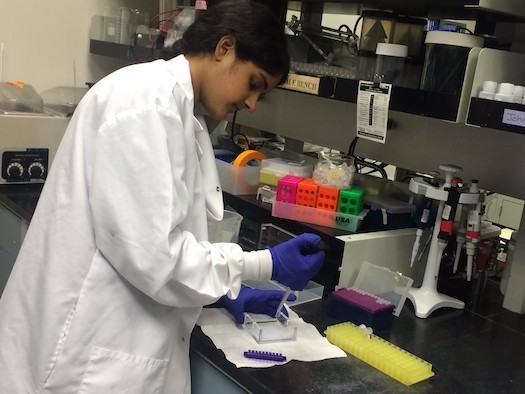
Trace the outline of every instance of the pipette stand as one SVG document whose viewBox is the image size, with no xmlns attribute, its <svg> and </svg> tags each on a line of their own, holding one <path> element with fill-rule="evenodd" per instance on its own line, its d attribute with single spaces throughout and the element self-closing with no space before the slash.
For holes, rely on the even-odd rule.
<svg viewBox="0 0 525 394">
<path fill-rule="evenodd" d="M 413 304 L 416 316 L 420 318 L 427 318 L 431 313 L 440 308 L 447 307 L 458 309 L 464 309 L 465 305 L 463 301 L 454 298 L 447 295 L 442 294 L 437 291 L 437 287 L 439 268 L 441 261 L 441 253 L 439 253 L 438 238 L 443 210 L 448 197 L 448 192 L 444 189 L 450 187 L 451 181 L 454 173 L 461 171 L 461 168 L 453 165 L 441 165 L 440 168 L 446 172 L 445 183 L 440 187 L 436 187 L 428 183 L 421 177 L 413 178 L 410 182 L 409 189 L 416 194 L 422 194 L 429 198 L 439 201 L 438 209 L 424 275 L 422 284 L 420 288 L 413 288 L 409 290 L 408 298 Z"/>
</svg>

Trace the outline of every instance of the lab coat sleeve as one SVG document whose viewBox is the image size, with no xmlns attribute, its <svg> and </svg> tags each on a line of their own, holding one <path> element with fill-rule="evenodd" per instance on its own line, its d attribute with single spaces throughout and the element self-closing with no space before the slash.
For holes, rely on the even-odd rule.
<svg viewBox="0 0 525 394">
<path fill-rule="evenodd" d="M 271 258 L 266 250 L 248 254 L 235 244 L 211 244 L 207 242 L 198 242 L 192 233 L 181 229 L 181 224 L 188 218 L 193 204 L 191 191 L 195 180 L 195 166 L 188 165 L 194 152 L 195 137 L 192 129 L 183 127 L 180 117 L 168 109 L 151 108 L 138 113 L 133 112 L 122 114 L 101 126 L 95 144 L 92 172 L 88 177 L 90 184 L 90 202 L 97 248 L 105 258 L 127 281 L 158 302 L 171 306 L 182 307 L 200 306 L 212 303 L 226 293 L 233 298 L 237 296 L 242 278 L 258 277 L 268 280 L 271 275 Z"/>
</svg>

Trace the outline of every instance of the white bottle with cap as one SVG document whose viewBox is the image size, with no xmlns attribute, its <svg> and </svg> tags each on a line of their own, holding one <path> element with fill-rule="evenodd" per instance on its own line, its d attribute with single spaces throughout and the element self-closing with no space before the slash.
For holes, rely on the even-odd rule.
<svg viewBox="0 0 525 394">
<path fill-rule="evenodd" d="M 513 95 L 513 102 L 516 103 L 522 104 L 523 102 L 525 90 L 525 87 L 520 85 L 516 85 L 514 86 Z"/>
<path fill-rule="evenodd" d="M 497 88 L 497 82 L 493 81 L 484 81 L 482 90 L 477 97 L 485 99 L 494 100 Z"/>
<path fill-rule="evenodd" d="M 514 102 L 514 97 L 513 93 L 514 89 L 514 84 L 504 82 L 499 85 L 498 90 L 496 94 L 494 99 L 497 101 L 507 102 L 511 103 Z"/>
<path fill-rule="evenodd" d="M 378 43 L 376 49 L 376 56 L 377 54 L 375 69 L 375 74 L 381 77 L 382 82 L 394 84 L 398 85 L 402 84 L 405 61 L 408 53 L 408 46 L 406 45 L 385 43 Z"/>
</svg>

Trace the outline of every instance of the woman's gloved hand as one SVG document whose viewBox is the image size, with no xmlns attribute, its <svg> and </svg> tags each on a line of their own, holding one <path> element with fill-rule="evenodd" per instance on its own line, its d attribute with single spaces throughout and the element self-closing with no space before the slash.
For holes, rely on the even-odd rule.
<svg viewBox="0 0 525 394">
<path fill-rule="evenodd" d="M 325 258 L 325 253 L 320 246 L 322 243 L 320 237 L 314 234 L 308 233 L 304 233 L 292 239 L 270 248 L 269 249 L 272 255 L 273 265 L 272 279 L 273 279 L 289 287 L 293 290 L 302 290 L 307 284 L 310 279 L 315 276 L 322 266 Z"/>
<path fill-rule="evenodd" d="M 224 308 L 230 312 L 238 324 L 244 323 L 244 312 L 265 314 L 274 317 L 281 300 L 285 293 L 285 291 L 275 290 L 265 290 L 255 289 L 242 285 L 238 298 L 236 299 L 231 299 L 226 296 L 221 297 L 217 302 L 211 305 L 213 307 Z M 296 297 L 292 292 L 287 299 L 289 301 L 295 301 Z M 282 311 L 287 317 L 289 315 L 283 306 Z"/>
</svg>

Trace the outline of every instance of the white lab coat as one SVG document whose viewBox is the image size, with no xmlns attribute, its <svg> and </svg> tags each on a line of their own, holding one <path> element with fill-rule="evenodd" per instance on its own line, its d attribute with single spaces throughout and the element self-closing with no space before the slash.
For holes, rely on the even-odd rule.
<svg viewBox="0 0 525 394">
<path fill-rule="evenodd" d="M 222 196 L 208 133 L 202 118 L 194 116 L 193 93 L 188 63 L 182 55 L 169 61 L 160 60 L 121 69 L 96 84 L 87 94 L 75 112 L 56 156 L 22 247 L 0 302 L 0 393 L 190 393 L 189 356 L 190 334 L 203 306 L 226 294 L 236 297 L 243 278 L 270 279 L 271 257 L 268 251 L 243 252 L 237 244 L 208 244 L 207 239 L 207 214 L 219 218 L 223 215 Z"/>
</svg>

